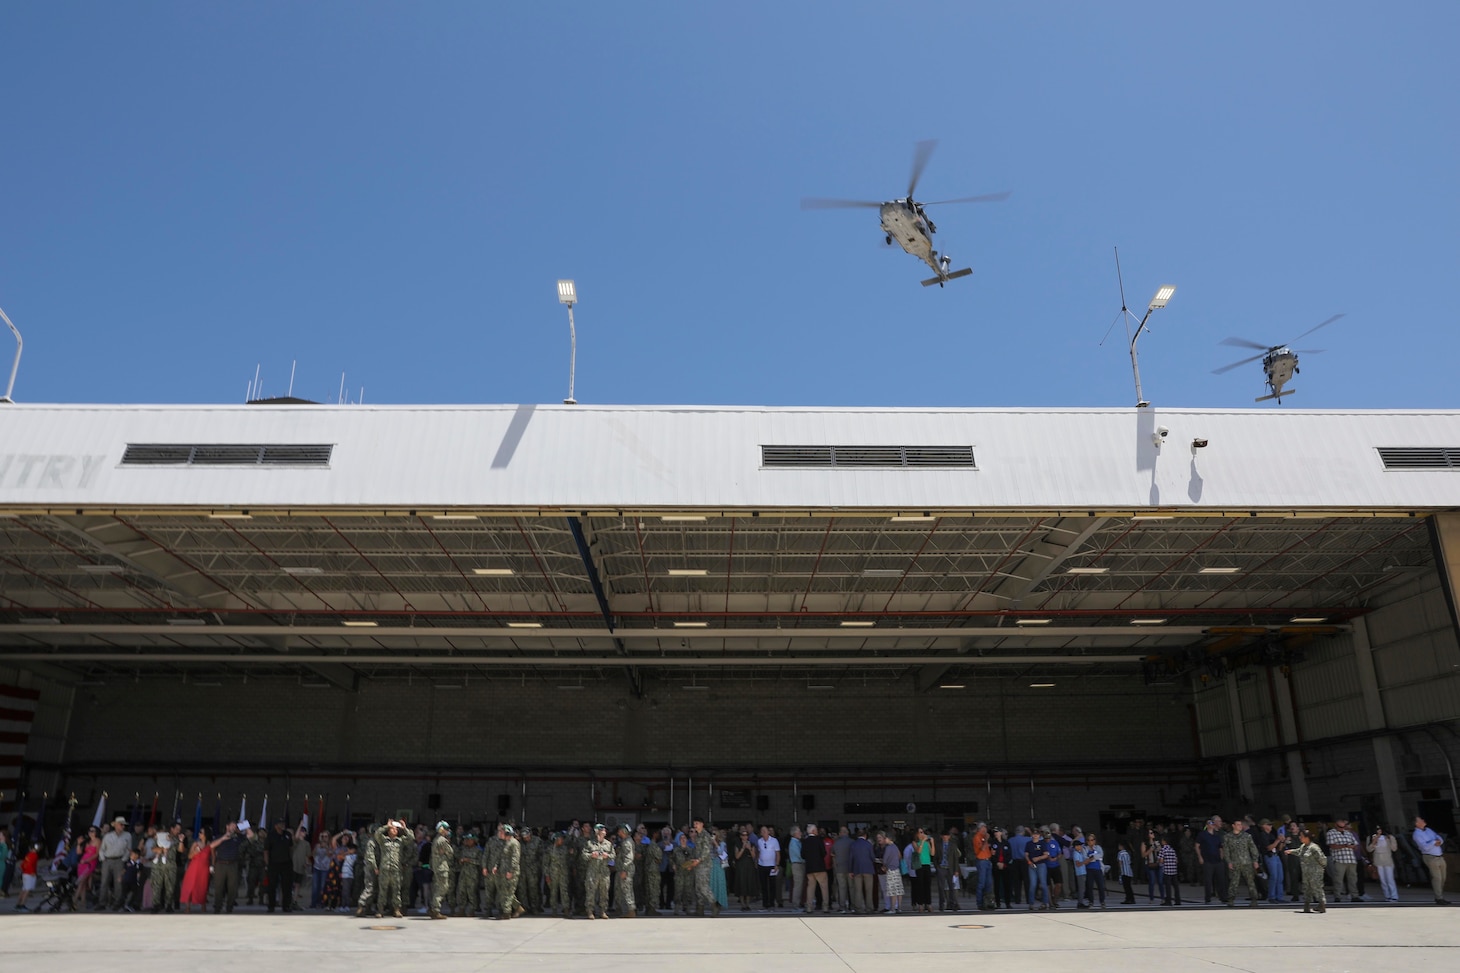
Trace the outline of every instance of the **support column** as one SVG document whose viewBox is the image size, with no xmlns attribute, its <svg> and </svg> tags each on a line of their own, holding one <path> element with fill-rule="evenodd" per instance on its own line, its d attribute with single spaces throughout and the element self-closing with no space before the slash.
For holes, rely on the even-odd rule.
<svg viewBox="0 0 1460 973">
<path fill-rule="evenodd" d="M 1240 755 L 1245 755 L 1248 749 L 1237 683 L 1237 673 L 1229 673 L 1226 678 L 1227 694 L 1229 706 L 1229 715 L 1235 752 Z M 1237 762 L 1238 782 L 1241 796 L 1249 802 L 1253 796 L 1253 788 L 1250 761 L 1244 756 L 1240 756 Z"/>
<path fill-rule="evenodd" d="M 1296 715 L 1293 709 L 1288 673 L 1281 667 L 1273 667 L 1273 675 L 1276 685 L 1277 706 L 1285 741 L 1298 742 L 1299 736 Z M 1294 749 L 1285 754 L 1294 802 L 1292 813 L 1299 816 L 1309 814 L 1312 810 L 1301 751 Z"/>
<path fill-rule="evenodd" d="M 1367 729 L 1382 730 L 1388 727 L 1378 683 L 1366 621 L 1362 616 L 1352 622 L 1352 637 L 1356 669 L 1363 700 Z M 1371 740 L 1385 814 L 1391 828 L 1397 828 L 1403 821 L 1403 805 L 1401 800 L 1399 774 L 1393 751 L 1393 740 L 1387 736 L 1377 736 Z"/>
</svg>

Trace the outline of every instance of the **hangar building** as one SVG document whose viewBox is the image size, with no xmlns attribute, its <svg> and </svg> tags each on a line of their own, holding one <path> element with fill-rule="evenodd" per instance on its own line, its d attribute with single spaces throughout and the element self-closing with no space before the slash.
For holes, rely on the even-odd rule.
<svg viewBox="0 0 1460 973">
<path fill-rule="evenodd" d="M 396 811 L 549 824 L 575 817 L 679 822 L 693 810 L 723 821 L 1114 821 L 1226 811 L 1352 813 L 1393 823 L 1419 808 L 1443 822 L 1458 800 L 1453 761 L 1460 757 L 1460 652 L 1453 595 L 1460 577 L 1460 412 L 1108 409 L 871 409 L 548 406 L 3 406 L 0 425 L 0 814 L 75 794 L 80 806 L 187 808 L 324 801 L 330 823 Z"/>
</svg>

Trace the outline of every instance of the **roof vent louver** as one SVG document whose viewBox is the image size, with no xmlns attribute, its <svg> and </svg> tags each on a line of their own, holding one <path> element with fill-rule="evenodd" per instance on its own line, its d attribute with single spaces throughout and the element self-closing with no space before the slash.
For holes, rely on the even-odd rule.
<svg viewBox="0 0 1460 973">
<path fill-rule="evenodd" d="M 125 466 L 173 465 L 178 466 L 263 466 L 328 467 L 332 457 L 333 444 L 127 444 L 121 463 Z"/>
<path fill-rule="evenodd" d="M 909 468 L 932 469 L 976 469 L 972 446 L 942 445 L 890 446 L 870 445 L 826 446 L 795 445 L 762 445 L 762 468 L 827 469 L 900 469 Z"/>
<path fill-rule="evenodd" d="M 1386 470 L 1402 471 L 1413 470 L 1460 470 L 1460 447 L 1378 447 L 1377 450 Z"/>
</svg>

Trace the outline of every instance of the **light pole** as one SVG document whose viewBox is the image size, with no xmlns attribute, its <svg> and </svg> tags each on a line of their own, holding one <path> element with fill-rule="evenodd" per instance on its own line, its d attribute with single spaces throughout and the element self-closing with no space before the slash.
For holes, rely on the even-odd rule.
<svg viewBox="0 0 1460 973">
<path fill-rule="evenodd" d="M 1130 343 L 1130 352 L 1137 395 L 1137 408 L 1144 408 L 1149 406 L 1143 395 L 1137 358 L 1136 343 L 1152 312 L 1157 309 L 1164 308 L 1174 294 L 1176 287 L 1172 285 L 1162 285 L 1153 297 Z"/>
<path fill-rule="evenodd" d="M 17 344 L 17 349 L 4 396 L 0 398 L 0 403 L 13 403 L 12 395 L 23 348 L 23 343 L 21 334 L 2 309 L 0 309 L 0 319 L 3 319 L 15 337 Z"/>
<path fill-rule="evenodd" d="M 574 386 L 576 355 L 576 333 L 573 312 L 573 308 L 576 301 L 576 292 L 574 280 L 559 280 L 557 284 L 559 302 L 566 305 L 568 309 L 570 332 L 570 369 L 568 395 L 563 404 L 577 404 L 574 395 Z"/>
</svg>

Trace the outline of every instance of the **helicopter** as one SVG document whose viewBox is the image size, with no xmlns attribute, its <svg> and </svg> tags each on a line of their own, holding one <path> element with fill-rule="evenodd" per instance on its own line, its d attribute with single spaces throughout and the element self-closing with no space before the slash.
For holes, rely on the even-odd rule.
<svg viewBox="0 0 1460 973">
<path fill-rule="evenodd" d="M 1261 353 L 1214 370 L 1212 374 L 1221 374 L 1261 358 L 1270 394 L 1256 398 L 1256 403 L 1275 399 L 1280 404 L 1281 397 L 1292 394 L 1295 390 L 1283 391 L 1283 386 L 1299 372 L 1299 354 L 1320 354 L 1323 349 L 1294 350 L 1290 346 L 1291 342 L 1273 346 L 1267 346 L 1245 339 L 1230 337 L 1220 343 L 1225 345 L 1258 349 Z M 1311 328 L 1292 341 L 1296 341 L 1346 316 L 1340 313 Z"/>
<path fill-rule="evenodd" d="M 948 281 L 971 275 L 972 267 L 950 271 L 951 257 L 934 249 L 932 237 L 938 230 L 925 210 L 924 206 L 972 202 L 994 202 L 1008 199 L 1010 192 L 1004 192 L 946 200 L 925 204 L 914 201 L 913 194 L 924 169 L 937 143 L 936 139 L 916 142 L 907 194 L 904 198 L 881 202 L 873 201 L 815 198 L 802 198 L 802 210 L 837 208 L 875 208 L 879 210 L 885 245 L 890 246 L 894 243 L 929 266 L 937 276 L 921 281 L 925 287 L 935 284 L 941 287 Z"/>
</svg>

